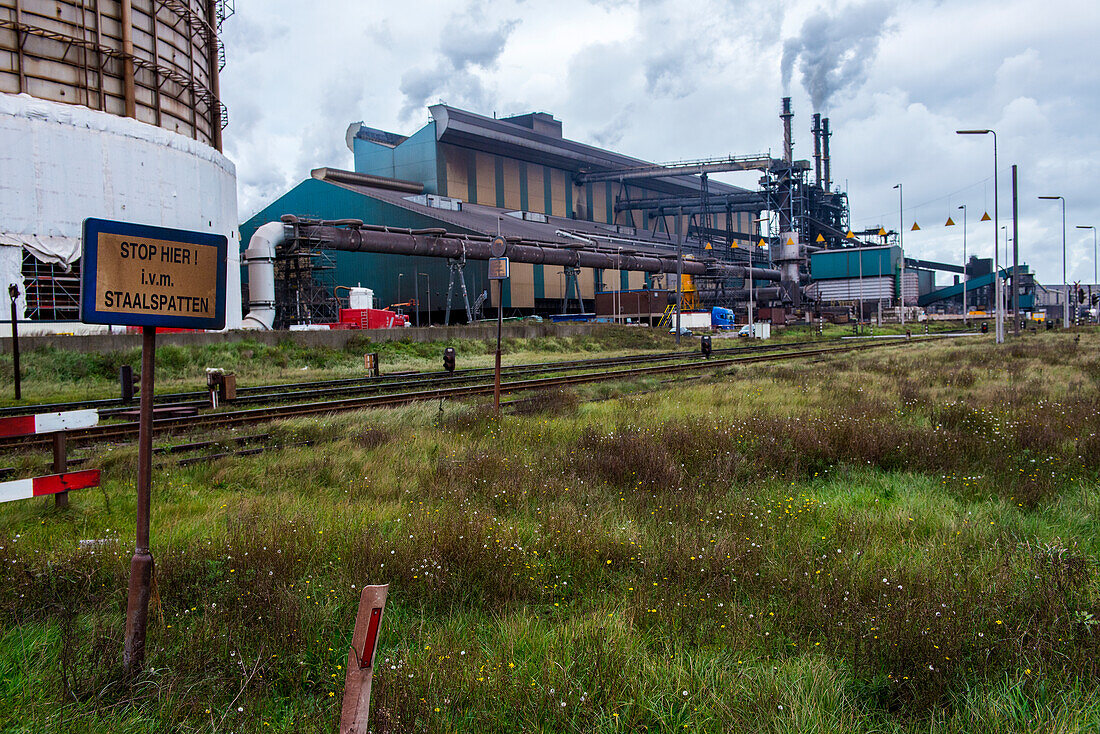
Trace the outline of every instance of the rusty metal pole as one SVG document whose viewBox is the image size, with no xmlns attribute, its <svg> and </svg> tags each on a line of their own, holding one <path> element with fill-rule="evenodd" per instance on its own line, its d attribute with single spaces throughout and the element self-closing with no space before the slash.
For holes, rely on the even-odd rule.
<svg viewBox="0 0 1100 734">
<path fill-rule="evenodd" d="M 17 306 L 17 299 L 19 294 L 18 287 L 13 284 L 9 286 L 9 295 L 11 299 L 12 350 L 13 358 L 14 386 L 14 396 L 16 400 L 21 400 L 21 381 L 20 358 L 17 321 L 18 321 Z"/>
<path fill-rule="evenodd" d="M 123 659 L 124 671 L 130 676 L 143 669 L 148 609 L 154 564 L 150 549 L 150 503 L 153 405 L 156 327 L 142 326 L 142 360 L 139 421 L 139 448 L 137 494 L 136 549 L 131 562 Z"/>
<path fill-rule="evenodd" d="M 497 342 L 495 356 L 494 393 L 494 404 L 495 414 L 499 416 L 500 412 L 501 368 L 502 315 L 503 309 L 502 299 L 503 297 L 503 280 L 497 280 L 497 302 L 498 306 L 497 313 Z"/>
<path fill-rule="evenodd" d="M 125 117 L 136 118 L 136 95 L 133 32 L 132 5 L 132 0 L 121 0 L 120 7 L 120 18 L 123 61 L 123 71 L 124 103 Z"/>
<path fill-rule="evenodd" d="M 64 474 L 67 470 L 67 448 L 66 433 L 63 431 L 59 431 L 53 434 L 53 472 L 56 474 Z M 55 508 L 60 509 L 66 509 L 69 505 L 69 496 L 67 490 L 54 494 Z"/>
</svg>

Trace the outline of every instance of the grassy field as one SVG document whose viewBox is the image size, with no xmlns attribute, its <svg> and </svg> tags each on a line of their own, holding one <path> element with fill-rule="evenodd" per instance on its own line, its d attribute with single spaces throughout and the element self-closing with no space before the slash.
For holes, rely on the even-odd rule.
<svg viewBox="0 0 1100 734">
<path fill-rule="evenodd" d="M 371 708 L 373 731 L 1078 732 L 1100 730 L 1100 490 L 1100 333 L 1032 334 L 1000 347 L 984 339 L 894 347 L 808 363 L 748 365 L 693 381 L 607 386 L 537 396 L 497 421 L 479 404 L 435 404 L 279 423 L 272 430 L 284 442 L 311 440 L 313 445 L 184 468 L 165 463 L 155 470 L 153 540 L 157 571 L 146 675 L 127 681 L 120 670 L 125 592 L 133 538 L 135 453 L 130 447 L 100 451 L 93 462 L 105 471 L 105 489 L 79 493 L 64 513 L 39 500 L 0 506 L 0 730 L 18 732 L 335 732 L 358 588 L 367 583 L 391 584 Z M 3 456 L 3 464 L 30 470 L 44 456 Z M 74 385 L 60 363 L 47 382 L 64 392 Z M 607 350 L 669 346 L 607 343 Z M 530 343 L 512 353 L 546 355 Z M 180 356 L 184 364 L 202 364 L 203 354 Z M 436 367 L 437 344 L 422 358 Z"/>
</svg>

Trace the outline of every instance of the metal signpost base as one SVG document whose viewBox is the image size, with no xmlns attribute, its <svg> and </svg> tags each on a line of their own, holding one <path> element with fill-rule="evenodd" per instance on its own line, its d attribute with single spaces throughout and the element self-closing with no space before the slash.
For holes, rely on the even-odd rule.
<svg viewBox="0 0 1100 734">
<path fill-rule="evenodd" d="M 130 676 L 143 668 L 149 600 L 154 566 L 150 548 L 150 521 L 152 428 L 156 327 L 142 326 L 142 361 L 139 420 L 139 458 L 138 465 L 136 546 L 130 569 L 123 661 L 125 672 Z"/>
</svg>

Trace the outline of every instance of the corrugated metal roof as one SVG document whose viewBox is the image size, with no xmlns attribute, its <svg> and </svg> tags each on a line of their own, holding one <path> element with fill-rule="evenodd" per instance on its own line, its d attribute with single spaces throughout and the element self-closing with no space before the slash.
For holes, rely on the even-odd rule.
<svg viewBox="0 0 1100 734">
<path fill-rule="evenodd" d="M 604 171 L 654 165 L 651 161 L 637 159 L 567 139 L 541 134 L 527 127 L 500 119 L 490 118 L 446 105 L 438 104 L 429 108 L 436 123 L 437 141 L 444 142 L 572 171 Z M 701 179 L 696 176 L 682 175 L 645 179 L 644 187 L 672 194 L 701 191 Z M 746 190 L 710 179 L 707 187 L 711 194 L 738 193 Z M 636 180 L 635 185 L 644 185 Z"/>
</svg>

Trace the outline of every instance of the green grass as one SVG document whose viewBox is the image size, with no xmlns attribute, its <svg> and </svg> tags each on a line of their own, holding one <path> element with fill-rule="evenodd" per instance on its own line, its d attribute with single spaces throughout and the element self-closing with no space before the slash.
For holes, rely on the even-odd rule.
<svg viewBox="0 0 1100 734">
<path fill-rule="evenodd" d="M 153 533 L 157 570 L 147 674 L 127 681 L 119 670 L 126 583 L 133 536 L 133 449 L 101 450 L 93 461 L 105 471 L 105 490 L 76 493 L 67 512 L 36 501 L 0 505 L 0 729 L 7 731 L 335 731 L 358 586 L 390 583 L 372 706 L 374 731 L 1079 732 L 1100 728 L 1100 598 L 1095 566 L 1100 558 L 1100 357 L 1100 334 L 1041 334 L 998 348 L 988 340 L 899 346 L 811 363 L 747 365 L 690 383 L 601 386 L 536 397 L 497 421 L 479 404 L 424 405 L 280 423 L 272 429 L 282 441 L 311 439 L 316 445 L 181 469 L 165 463 L 155 471 Z M 6 456 L 3 464 L 31 468 L 44 456 Z"/>
</svg>

